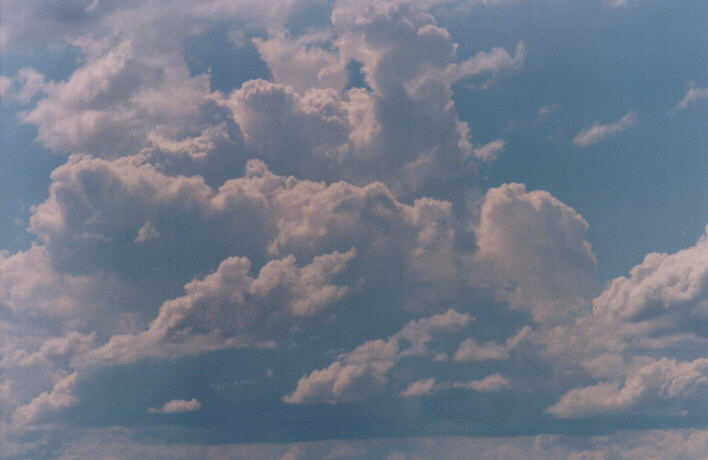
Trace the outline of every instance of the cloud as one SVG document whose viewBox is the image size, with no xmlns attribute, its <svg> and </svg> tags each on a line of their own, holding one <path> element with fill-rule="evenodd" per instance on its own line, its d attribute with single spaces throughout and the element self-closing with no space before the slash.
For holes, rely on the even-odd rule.
<svg viewBox="0 0 708 460">
<path fill-rule="evenodd" d="M 707 332 L 700 326 L 706 318 L 706 309 L 708 305 L 708 237 L 704 234 L 693 247 L 670 254 L 651 253 L 647 255 L 642 263 L 634 267 L 630 272 L 630 277 L 620 277 L 612 281 L 602 294 L 593 300 L 593 314 L 607 324 L 613 323 L 619 326 L 617 332 L 628 341 L 632 336 L 639 341 L 636 345 L 654 348 L 669 345 L 671 340 L 662 344 L 662 339 L 668 339 L 672 337 L 695 338 L 706 338 Z"/>
<path fill-rule="evenodd" d="M 684 414 L 689 411 L 700 413 L 706 409 L 706 396 L 708 396 L 708 360 L 700 359 L 690 362 L 679 362 L 665 358 L 631 370 L 624 382 L 608 382 L 581 388 L 574 389 L 563 395 L 558 403 L 548 408 L 550 414 L 564 418 L 593 415 L 629 412 L 676 414 Z"/>
<path fill-rule="evenodd" d="M 314 258 L 311 264 L 297 268 L 294 256 L 268 262 L 260 271 L 257 277 L 250 277 L 251 263 L 246 257 L 232 257 L 224 260 L 215 272 L 201 279 L 196 279 L 185 285 L 185 296 L 163 302 L 156 318 L 152 321 L 148 329 L 136 335 L 115 335 L 104 345 L 81 358 L 88 364 L 102 365 L 131 362 L 151 356 L 171 358 L 226 348 L 249 346 L 266 346 L 286 332 L 298 318 L 312 316 L 347 294 L 348 288 L 330 283 L 345 267 L 347 262 L 355 256 L 355 250 L 344 253 L 336 252 Z"/>
<path fill-rule="evenodd" d="M 55 448 L 66 457 L 198 457 L 251 458 L 406 455 L 427 445 L 418 440 L 348 449 L 329 443 L 273 446 L 169 446 L 149 444 L 172 430 L 158 425 L 149 440 L 128 429 L 81 445 L 84 428 L 63 439 L 71 426 L 85 426 L 85 407 L 97 406 L 100 419 L 112 387 L 92 386 L 117 366 L 139 373 L 145 359 L 162 372 L 179 372 L 186 356 L 207 355 L 217 374 L 243 368 L 243 398 L 281 398 L 296 421 L 310 410 L 299 404 L 359 402 L 365 413 L 382 393 L 397 405 L 417 406 L 397 399 L 419 397 L 442 391 L 519 391 L 515 359 L 522 345 L 536 369 L 521 377 L 545 378 L 546 368 L 568 377 L 550 391 L 567 392 L 549 411 L 560 417 L 611 412 L 691 413 L 705 395 L 705 363 L 688 349 L 680 357 L 675 344 L 703 345 L 705 299 L 704 244 L 673 255 L 651 255 L 626 278 L 616 279 L 597 297 L 596 262 L 586 237 L 588 224 L 578 213 L 548 193 L 511 183 L 480 192 L 474 167 L 462 168 L 468 157 L 491 162 L 507 147 L 502 138 L 474 148 L 469 140 L 472 129 L 457 113 L 453 88 L 485 89 L 524 66 L 528 50 L 522 40 L 509 49 L 487 44 L 461 59 L 452 35 L 433 17 L 448 1 L 301 1 L 265 2 L 212 0 L 186 5 L 163 0 L 145 2 L 73 1 L 60 5 L 10 1 L 1 26 L 3 47 L 52 42 L 72 56 L 75 68 L 61 79 L 28 67 L 0 81 L 24 107 L 19 119 L 37 129 L 37 141 L 65 159 L 52 173 L 47 198 L 31 208 L 28 229 L 34 244 L 20 251 L 0 253 L 0 303 L 2 428 L 13 424 L 13 448 L 32 437 L 45 453 Z M 226 40 L 226 35 L 270 72 L 269 79 L 247 80 L 225 95 L 211 87 L 220 77 L 199 71 L 189 51 L 196 41 Z M 471 446 L 489 454 L 564 458 L 569 450 L 538 437 L 526 441 L 428 440 L 428 452 L 445 452 L 452 458 L 468 458 Z M 632 111 L 615 124 L 593 126 L 576 136 L 577 145 L 589 145 L 637 123 Z M 201 409 L 199 400 L 174 400 L 157 386 L 154 401 L 167 403 L 147 413 L 164 414 Z M 352 89 L 347 68 L 358 64 L 364 83 Z M 294 376 L 270 360 L 275 352 L 293 370 L 316 362 Z M 462 330 L 478 316 L 484 339 Z M 606 452 L 597 442 L 577 455 Z M 704 96 L 688 88 L 685 106 Z M 250 376 L 249 364 L 263 358 L 263 367 Z M 53 423 L 68 407 L 72 418 Z M 218 389 L 200 376 L 194 384 Z M 476 0 L 452 7 L 496 3 Z M 39 457 L 30 448 L 17 456 Z"/>
<path fill-rule="evenodd" d="M 478 380 L 473 380 L 466 382 L 456 382 L 452 383 L 444 382 L 437 382 L 435 378 L 431 378 L 420 380 L 410 383 L 406 389 L 399 395 L 404 398 L 419 397 L 432 394 L 433 393 L 453 388 L 470 390 L 485 393 L 497 392 L 511 388 L 511 384 L 506 378 L 499 374 L 493 374 Z"/>
<path fill-rule="evenodd" d="M 461 63 L 448 66 L 447 72 L 452 82 L 461 81 L 480 74 L 491 74 L 490 79 L 478 85 L 484 89 L 488 87 L 494 82 L 494 78 L 500 73 L 518 71 L 521 67 L 526 57 L 527 52 L 524 43 L 520 41 L 517 44 L 513 55 L 502 48 L 496 47 L 487 52 L 481 51 L 474 56 Z"/>
<path fill-rule="evenodd" d="M 606 0 L 606 4 L 611 8 L 614 9 L 625 7 L 629 5 L 631 3 L 638 2 L 638 0 Z"/>
<path fill-rule="evenodd" d="M 483 162 L 490 162 L 495 161 L 500 153 L 504 151 L 506 144 L 504 140 L 500 139 L 493 141 L 474 149 L 473 152 L 474 157 Z"/>
<path fill-rule="evenodd" d="M 708 99 L 708 88 L 701 87 L 697 86 L 695 82 L 690 82 L 687 91 L 685 95 L 669 113 L 672 114 L 680 111 L 685 110 L 699 101 L 706 99 Z"/>
<path fill-rule="evenodd" d="M 77 381 L 77 374 L 73 373 L 69 375 L 61 375 L 55 376 L 56 380 L 50 391 L 43 392 L 37 396 L 28 403 L 17 408 L 12 415 L 12 422 L 20 426 L 26 425 L 35 421 L 41 417 L 60 409 L 72 406 L 78 403 L 79 399 L 71 393 Z"/>
<path fill-rule="evenodd" d="M 474 380 L 464 383 L 456 383 L 452 385 L 455 388 L 463 388 L 486 393 L 493 392 L 497 392 L 502 390 L 511 388 L 510 382 L 503 376 L 499 374 L 494 374 L 479 380 Z"/>
<path fill-rule="evenodd" d="M 5 76 L 0 75 L 0 98 L 5 98 L 8 94 L 13 83 L 13 79 L 10 78 Z"/>
<path fill-rule="evenodd" d="M 522 184 L 507 184 L 489 190 L 481 201 L 481 212 L 479 224 L 475 229 L 479 251 L 477 259 L 494 272 L 493 278 L 499 282 L 505 280 L 510 284 L 500 287 L 499 295 L 516 307 L 530 310 L 537 321 L 561 321 L 566 315 L 587 303 L 594 290 L 596 260 L 585 237 L 588 226 L 587 222 L 571 208 L 562 203 L 547 192 L 539 191 L 527 192 Z"/>
<path fill-rule="evenodd" d="M 477 343 L 474 339 L 470 338 L 461 343 L 454 357 L 455 361 L 476 361 L 499 360 L 508 358 L 510 352 L 522 341 L 528 336 L 531 331 L 531 327 L 525 326 L 515 335 L 509 338 L 503 345 L 492 342 L 481 344 Z"/>
<path fill-rule="evenodd" d="M 406 389 L 402 392 L 400 394 L 401 397 L 416 397 L 424 395 L 428 395 L 439 389 L 439 386 L 436 386 L 436 378 L 428 378 L 430 379 L 420 380 L 410 383 Z"/>
<path fill-rule="evenodd" d="M 583 129 L 580 133 L 577 134 L 573 141 L 577 145 L 581 147 L 586 147 L 597 143 L 606 138 L 617 134 L 628 129 L 636 124 L 638 120 L 636 112 L 629 112 L 618 121 L 616 123 L 606 124 L 600 124 L 599 122 L 595 122 L 591 127 Z"/>
<path fill-rule="evenodd" d="M 343 90 L 349 80 L 345 62 L 335 53 L 327 50 L 327 44 L 333 40 L 330 32 L 309 32 L 291 40 L 282 33 L 267 39 L 254 39 L 254 43 L 261 57 L 267 64 L 277 82 L 291 87 L 296 91 L 301 93 L 313 88 L 331 88 L 339 91 Z"/>
<path fill-rule="evenodd" d="M 559 105 L 557 104 L 551 104 L 549 105 L 545 105 L 539 108 L 538 113 L 539 116 L 545 116 L 558 109 Z"/>
<path fill-rule="evenodd" d="M 149 413 L 158 414 L 167 414 L 188 412 L 192 412 L 197 410 L 201 408 L 202 406 L 200 402 L 194 398 L 188 401 L 186 400 L 171 400 L 167 402 L 159 408 L 150 407 L 148 410 Z"/>
<path fill-rule="evenodd" d="M 447 312 L 407 323 L 399 332 L 388 338 L 369 341 L 357 347 L 351 352 L 343 354 L 327 368 L 315 371 L 301 378 L 293 392 L 283 397 L 284 401 L 291 404 L 315 403 L 319 402 L 334 403 L 358 399 L 366 394 L 384 387 L 388 382 L 388 373 L 402 358 L 410 356 L 423 356 L 429 353 L 429 343 L 439 335 L 455 332 L 473 320 L 468 314 L 462 314 L 450 308 Z M 414 391 L 419 391 L 428 384 L 433 385 L 433 383 L 419 384 Z"/>
<path fill-rule="evenodd" d="M 29 102 L 39 94 L 43 94 L 32 108 L 20 114 L 20 121 L 38 126 L 38 140 L 54 151 L 65 154 L 87 152 L 97 156 L 114 157 L 129 154 L 147 145 L 147 139 L 151 133 L 160 133 L 164 136 L 181 138 L 205 126 L 205 122 L 220 110 L 218 98 L 210 92 L 208 75 L 191 76 L 183 57 L 171 51 L 142 47 L 136 40 L 124 39 L 113 43 L 109 41 L 85 41 L 80 43 L 86 62 L 65 81 L 44 82 L 44 76 L 32 69 L 23 69 L 17 75 L 23 86 L 19 93 L 20 101 Z"/>
</svg>

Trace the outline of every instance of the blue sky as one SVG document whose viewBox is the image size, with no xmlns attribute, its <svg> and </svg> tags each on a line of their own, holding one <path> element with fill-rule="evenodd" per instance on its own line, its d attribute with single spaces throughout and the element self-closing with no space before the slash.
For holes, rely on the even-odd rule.
<svg viewBox="0 0 708 460">
<path fill-rule="evenodd" d="M 698 1 L 324 1 L 253 2 L 213 0 L 187 5 L 166 0 L 123 2 L 77 0 L 56 6 L 53 2 L 3 3 L 0 80 L 0 326 L 3 337 L 0 384 L 2 458 L 375 458 L 566 458 L 572 454 L 609 458 L 645 458 L 648 451 L 669 458 L 696 458 L 707 454 L 708 220 L 708 40 L 704 24 L 708 6 Z"/>
</svg>

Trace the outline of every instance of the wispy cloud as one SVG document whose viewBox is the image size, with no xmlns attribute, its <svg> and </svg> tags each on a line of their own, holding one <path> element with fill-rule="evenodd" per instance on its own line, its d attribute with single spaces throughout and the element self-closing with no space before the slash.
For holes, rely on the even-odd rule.
<svg viewBox="0 0 708 460">
<path fill-rule="evenodd" d="M 473 150 L 474 157 L 481 161 L 486 162 L 491 162 L 497 159 L 499 154 L 504 151 L 506 144 L 503 139 L 498 139 L 488 143 L 477 148 Z"/>
<path fill-rule="evenodd" d="M 638 2 L 638 0 L 606 0 L 606 5 L 613 9 L 622 8 L 627 6 L 631 3 L 635 2 L 636 1 Z"/>
<path fill-rule="evenodd" d="M 583 147 L 595 144 L 599 142 L 607 137 L 615 135 L 631 127 L 637 123 L 638 119 L 636 112 L 632 111 L 623 116 L 620 120 L 614 123 L 606 124 L 601 124 L 597 121 L 590 127 L 584 129 L 575 137 L 573 142 L 577 145 Z"/>
<path fill-rule="evenodd" d="M 690 82 L 686 93 L 683 98 L 679 101 L 675 107 L 669 111 L 669 115 L 686 109 L 698 101 L 708 99 L 708 87 L 700 87 L 695 84 L 695 82 Z"/>
</svg>

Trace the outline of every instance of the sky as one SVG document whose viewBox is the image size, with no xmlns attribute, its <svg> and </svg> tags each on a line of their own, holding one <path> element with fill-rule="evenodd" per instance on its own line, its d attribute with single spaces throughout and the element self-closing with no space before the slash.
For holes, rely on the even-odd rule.
<svg viewBox="0 0 708 460">
<path fill-rule="evenodd" d="M 28 2 L 6 0 L 0 6 L 0 457 L 10 459 L 345 459 L 591 459 L 700 458 L 708 455 L 708 98 L 708 3 L 697 0 L 206 0 L 201 2 L 84 0 Z"/>
</svg>

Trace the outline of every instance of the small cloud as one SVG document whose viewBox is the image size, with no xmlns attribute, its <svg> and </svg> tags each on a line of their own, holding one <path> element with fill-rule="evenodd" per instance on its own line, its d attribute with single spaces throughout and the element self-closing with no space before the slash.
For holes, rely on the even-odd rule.
<svg viewBox="0 0 708 460">
<path fill-rule="evenodd" d="M 137 236 L 134 240 L 134 242 L 140 243 L 155 239 L 159 236 L 159 232 L 157 230 L 150 222 L 146 222 L 140 229 Z"/>
<path fill-rule="evenodd" d="M 485 89 L 495 82 L 497 76 L 503 73 L 516 72 L 521 68 L 525 60 L 527 53 L 524 43 L 520 40 L 517 44 L 513 55 L 503 48 L 497 47 L 493 48 L 489 51 L 481 51 L 474 56 L 460 63 L 449 65 L 447 69 L 448 76 L 451 83 L 477 76 L 481 74 L 490 75 L 492 76 L 480 84 L 471 86 L 481 89 Z"/>
<path fill-rule="evenodd" d="M 160 408 L 149 408 L 148 411 L 149 413 L 160 414 L 168 414 L 175 413 L 190 412 L 195 411 L 201 408 L 201 404 L 194 398 L 188 401 L 186 400 L 172 400 L 167 402 Z"/>
<path fill-rule="evenodd" d="M 613 9 L 622 8 L 627 6 L 631 3 L 635 3 L 635 0 L 607 0 L 606 5 Z"/>
<path fill-rule="evenodd" d="M 580 147 L 585 147 L 599 142 L 605 138 L 619 133 L 627 129 L 636 124 L 638 118 L 635 112 L 633 111 L 628 113 L 615 123 L 609 124 L 600 124 L 599 122 L 595 122 L 591 127 L 584 129 L 574 138 L 573 142 Z"/>
<path fill-rule="evenodd" d="M 246 35 L 244 31 L 240 29 L 233 29 L 229 34 L 229 39 L 233 46 L 237 49 L 243 48 L 249 44 Z"/>
<path fill-rule="evenodd" d="M 479 380 L 474 380 L 464 383 L 457 383 L 453 384 L 453 388 L 464 388 L 479 392 L 495 392 L 510 388 L 511 384 L 506 378 L 499 374 L 494 374 Z"/>
<path fill-rule="evenodd" d="M 3 98 L 9 91 L 12 85 L 13 81 L 11 78 L 4 76 L 0 75 L 0 98 Z"/>
<path fill-rule="evenodd" d="M 431 394 L 437 389 L 436 382 L 434 378 L 429 379 L 421 380 L 413 382 L 399 395 L 402 397 L 414 397 Z"/>
<path fill-rule="evenodd" d="M 505 140 L 499 139 L 488 143 L 473 150 L 474 157 L 481 161 L 486 162 L 491 162 L 497 159 L 499 153 L 503 152 L 505 148 Z"/>
<path fill-rule="evenodd" d="M 551 105 L 546 105 L 539 108 L 538 113 L 539 116 L 545 116 L 556 110 L 558 108 L 558 104 L 549 104 Z"/>
<path fill-rule="evenodd" d="M 690 82 L 686 93 L 683 98 L 679 101 L 675 107 L 669 111 L 669 114 L 673 114 L 679 111 L 684 110 L 698 101 L 708 99 L 708 87 L 700 87 L 696 86 L 695 82 Z"/>
</svg>

